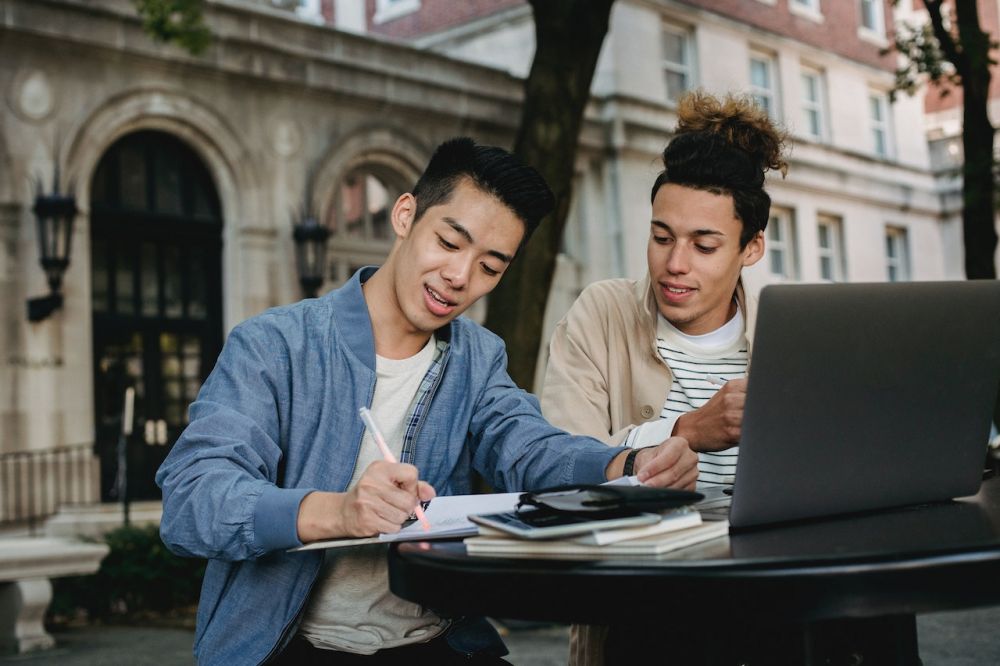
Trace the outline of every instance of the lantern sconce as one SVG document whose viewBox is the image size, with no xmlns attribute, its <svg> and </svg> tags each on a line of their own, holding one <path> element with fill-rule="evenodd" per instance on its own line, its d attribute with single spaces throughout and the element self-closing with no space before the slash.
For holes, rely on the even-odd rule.
<svg viewBox="0 0 1000 666">
<path fill-rule="evenodd" d="M 297 274 L 306 298 L 314 298 L 323 283 L 326 267 L 326 251 L 327 241 L 330 235 L 330 231 L 326 226 L 319 223 L 315 216 L 306 213 L 301 216 L 301 222 L 293 226 L 293 236 L 295 243 Z"/>
<path fill-rule="evenodd" d="M 32 322 L 38 322 L 44 320 L 63 305 L 63 296 L 60 291 L 63 276 L 69 264 L 74 221 L 78 211 L 74 195 L 59 193 L 59 174 L 57 165 L 54 176 L 52 194 L 44 194 L 40 179 L 36 185 L 36 196 L 32 210 L 36 219 L 40 264 L 45 272 L 50 291 L 48 296 L 29 299 L 27 303 L 28 320 Z"/>
</svg>

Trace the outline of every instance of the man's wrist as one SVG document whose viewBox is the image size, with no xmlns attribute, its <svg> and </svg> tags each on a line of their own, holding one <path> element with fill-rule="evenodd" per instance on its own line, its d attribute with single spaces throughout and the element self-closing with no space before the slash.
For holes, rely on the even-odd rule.
<svg viewBox="0 0 1000 666">
<path fill-rule="evenodd" d="M 622 473 L 622 476 L 633 476 L 636 472 L 636 467 L 635 465 L 636 459 L 641 449 L 632 448 L 627 454 L 624 461 Z"/>
<path fill-rule="evenodd" d="M 697 410 L 683 414 L 677 418 L 672 434 L 672 436 L 683 437 L 688 441 L 690 448 L 696 452 L 700 450 L 697 434 L 698 427 L 693 422 L 697 418 L 696 414 Z"/>
</svg>

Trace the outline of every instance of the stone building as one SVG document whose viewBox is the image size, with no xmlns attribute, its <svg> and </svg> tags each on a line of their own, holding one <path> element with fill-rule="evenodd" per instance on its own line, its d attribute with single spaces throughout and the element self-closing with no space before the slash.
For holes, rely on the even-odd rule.
<svg viewBox="0 0 1000 666">
<path fill-rule="evenodd" d="M 771 173 L 767 183 L 774 204 L 767 232 L 767 257 L 745 273 L 751 291 L 773 282 L 924 280 L 962 278 L 961 224 L 954 216 L 943 216 L 939 184 L 931 167 L 925 132 L 924 92 L 890 101 L 895 55 L 885 54 L 893 24 L 893 3 L 883 0 L 617 0 L 595 77 L 590 117 L 599 121 L 600 132 L 583 135 L 577 169 L 577 192 L 547 320 L 551 328 L 584 284 L 609 276 L 639 277 L 644 273 L 650 186 L 659 167 L 658 157 L 675 122 L 675 101 L 685 90 L 700 87 L 714 93 L 747 91 L 792 133 L 793 143 L 787 179 Z M 465 3 L 459 12 L 444 0 L 369 1 L 366 30 L 524 76 L 530 67 L 534 36 L 530 8 L 523 2 Z M 900 11 L 912 12 L 912 3 L 903 2 Z"/>
<path fill-rule="evenodd" d="M 149 39 L 129 0 L 0 0 L 0 242 L 0 297 L 4 302 L 0 342 L 0 526 L 41 519 L 61 504 L 111 501 L 125 386 L 136 389 L 129 481 L 132 497 L 156 499 L 153 472 L 186 422 L 186 407 L 211 368 L 227 331 L 246 316 L 302 296 L 294 261 L 293 225 L 311 216 L 331 230 L 323 292 L 344 280 L 358 266 L 379 262 L 391 245 L 385 207 L 412 184 L 437 142 L 462 133 L 488 143 L 511 145 L 534 43 L 530 8 L 521 0 L 209 0 L 205 17 L 214 41 L 201 57 Z M 749 91 L 793 132 L 794 142 L 789 177 L 769 180 L 774 209 L 768 232 L 768 256 L 747 275 L 752 289 L 774 281 L 938 279 L 961 277 L 960 230 L 953 217 L 944 217 L 924 135 L 923 99 L 903 97 L 889 105 L 893 58 L 881 54 L 892 15 L 889 0 L 618 0 L 592 89 L 575 170 L 577 190 L 548 313 L 550 327 L 585 284 L 602 277 L 643 274 L 649 190 L 675 117 L 675 100 L 686 88 Z M 47 293 L 35 228 L 36 180 L 49 193 L 57 167 L 62 191 L 74 197 L 77 208 L 61 308 L 42 321 L 29 322 L 24 301 Z"/>
<path fill-rule="evenodd" d="M 509 145 L 517 122 L 521 84 L 510 74 L 381 40 L 338 31 L 266 2 L 209 2 L 205 19 L 215 37 L 206 54 L 197 57 L 147 37 L 130 0 L 1 0 L 0 5 L 0 216 L 0 291 L 4 317 L 0 333 L 0 525 L 41 519 L 59 505 L 112 500 L 125 386 L 136 389 L 134 432 L 129 441 L 130 497 L 158 498 L 152 475 L 185 424 L 187 407 L 212 366 L 228 329 L 267 307 L 302 298 L 294 261 L 293 224 L 313 215 L 331 229 L 325 290 L 342 281 L 358 266 L 381 262 L 391 243 L 385 208 L 413 184 L 437 143 L 454 135 L 472 135 L 485 142 Z M 78 210 L 62 290 L 64 305 L 42 321 L 29 322 L 24 301 L 47 293 L 32 208 L 38 180 L 44 193 L 51 192 L 58 167 L 61 191 L 74 197 Z"/>
</svg>

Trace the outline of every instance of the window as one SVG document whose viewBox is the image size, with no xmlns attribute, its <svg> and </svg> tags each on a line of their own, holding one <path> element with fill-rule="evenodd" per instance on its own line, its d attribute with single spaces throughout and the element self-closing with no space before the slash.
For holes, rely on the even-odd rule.
<svg viewBox="0 0 1000 666">
<path fill-rule="evenodd" d="M 807 68 L 803 68 L 801 75 L 802 96 L 803 132 L 807 136 L 816 140 L 823 140 L 825 136 L 825 87 L 823 74 L 818 70 Z"/>
<path fill-rule="evenodd" d="M 821 5 L 820 0 L 789 0 L 789 9 L 792 14 L 817 22 L 823 22 L 823 17 L 821 11 Z M 844 2 L 842 0 L 837 1 Z"/>
<path fill-rule="evenodd" d="M 776 77 L 777 65 L 775 59 L 770 55 L 759 53 L 750 55 L 750 91 L 758 106 L 765 110 L 773 118 L 778 118 L 778 104 L 776 90 Z"/>
<path fill-rule="evenodd" d="M 791 212 L 773 209 L 766 230 L 766 246 L 769 272 L 772 276 L 781 279 L 797 279 L 797 260 L 795 255 L 794 228 Z"/>
<path fill-rule="evenodd" d="M 331 257 L 331 276 L 335 284 L 340 284 L 351 276 L 356 268 L 365 265 L 382 263 L 387 255 L 394 238 L 390 217 L 392 208 L 399 195 L 409 189 L 405 177 L 382 164 L 362 164 L 349 170 L 336 187 L 332 204 L 326 218 L 326 224 L 331 232 L 328 252 Z"/>
<path fill-rule="evenodd" d="M 676 103 L 685 92 L 693 87 L 693 78 L 691 34 L 684 29 L 668 25 L 664 25 L 662 33 L 662 63 L 664 71 L 666 92 L 668 101 Z"/>
<path fill-rule="evenodd" d="M 878 157 L 888 158 L 891 152 L 890 139 L 888 103 L 887 96 L 879 92 L 874 92 L 869 94 L 869 112 L 873 151 Z"/>
<path fill-rule="evenodd" d="M 863 30 L 880 36 L 884 35 L 883 18 L 883 0 L 859 0 L 860 21 L 860 25 Z"/>
<path fill-rule="evenodd" d="M 421 6 L 420 0 L 376 0 L 376 8 L 372 20 L 375 24 L 384 23 L 415 12 L 419 10 Z"/>
<path fill-rule="evenodd" d="M 910 270 L 907 232 L 905 228 L 888 226 L 885 231 L 887 276 L 890 283 L 910 280 Z"/>
<path fill-rule="evenodd" d="M 820 215 L 817 222 L 819 267 L 821 279 L 832 282 L 844 281 L 845 276 L 843 244 L 843 230 L 841 220 L 835 216 L 825 215 Z"/>
<path fill-rule="evenodd" d="M 319 23 L 323 23 L 324 19 L 322 12 L 320 0 L 296 0 L 292 5 L 297 16 L 304 19 Z"/>
</svg>

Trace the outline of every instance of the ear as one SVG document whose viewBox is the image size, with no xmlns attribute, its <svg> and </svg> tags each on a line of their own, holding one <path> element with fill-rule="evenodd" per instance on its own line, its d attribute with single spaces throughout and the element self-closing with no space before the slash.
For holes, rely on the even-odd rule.
<svg viewBox="0 0 1000 666">
<path fill-rule="evenodd" d="M 391 222 L 396 236 L 401 239 L 406 237 L 409 233 L 414 223 L 416 214 L 416 199 L 411 193 L 403 193 L 396 201 L 391 211 Z"/>
<path fill-rule="evenodd" d="M 742 265 L 746 267 L 756 264 L 764 255 L 765 249 L 765 241 L 763 231 L 756 234 L 748 243 L 742 251 L 743 258 Z"/>
</svg>

